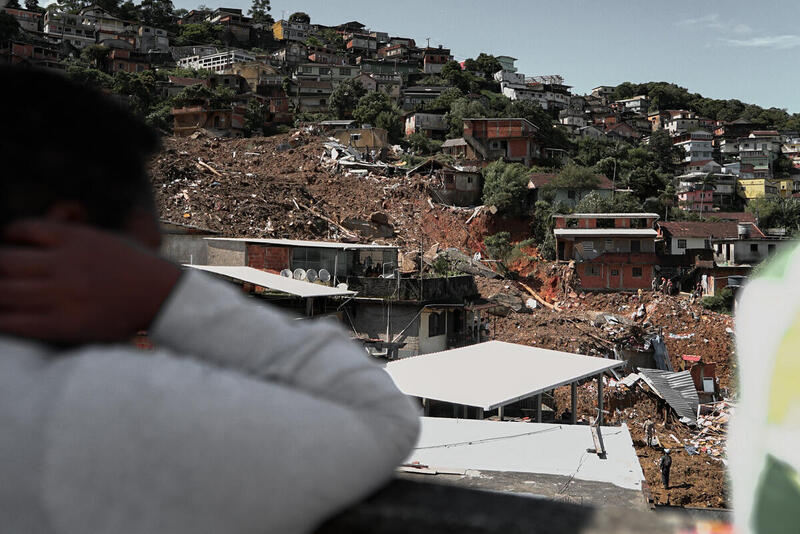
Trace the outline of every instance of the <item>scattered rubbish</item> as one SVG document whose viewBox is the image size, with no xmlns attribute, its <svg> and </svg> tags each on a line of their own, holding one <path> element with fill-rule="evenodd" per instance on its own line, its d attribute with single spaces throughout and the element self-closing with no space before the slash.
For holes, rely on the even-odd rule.
<svg viewBox="0 0 800 534">
<path fill-rule="evenodd" d="M 682 334 L 673 334 L 671 333 L 667 336 L 671 339 L 681 339 L 681 340 L 693 338 L 695 334 L 694 333 Z"/>
</svg>

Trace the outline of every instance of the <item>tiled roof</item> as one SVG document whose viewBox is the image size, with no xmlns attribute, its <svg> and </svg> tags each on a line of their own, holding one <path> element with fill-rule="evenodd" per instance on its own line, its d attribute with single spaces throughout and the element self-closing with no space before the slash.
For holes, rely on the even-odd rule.
<svg viewBox="0 0 800 534">
<path fill-rule="evenodd" d="M 709 214 L 709 217 L 712 217 L 723 220 L 741 222 L 750 222 L 755 223 L 755 218 L 754 214 L 746 212 L 717 212 Z"/>
<path fill-rule="evenodd" d="M 707 222 L 684 221 L 680 222 L 661 222 L 657 223 L 660 229 L 667 232 L 673 237 L 721 238 L 725 239 L 738 237 L 738 231 L 737 222 L 733 221 L 717 222 Z M 766 237 L 753 223 L 751 229 L 751 236 L 758 237 Z"/>
</svg>

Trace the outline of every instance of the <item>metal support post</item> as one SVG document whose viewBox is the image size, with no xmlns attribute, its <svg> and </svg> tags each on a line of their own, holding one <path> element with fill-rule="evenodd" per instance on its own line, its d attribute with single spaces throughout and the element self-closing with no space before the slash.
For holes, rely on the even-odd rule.
<svg viewBox="0 0 800 534">
<path fill-rule="evenodd" d="M 542 421 L 542 394 L 540 393 L 536 395 L 536 419 L 537 423 L 541 423 Z"/>
<path fill-rule="evenodd" d="M 601 374 L 597 376 L 598 410 L 597 426 L 601 426 L 603 423 L 603 375 Z"/>
<path fill-rule="evenodd" d="M 571 424 L 577 424 L 577 382 L 572 382 L 570 386 L 571 386 Z"/>
</svg>

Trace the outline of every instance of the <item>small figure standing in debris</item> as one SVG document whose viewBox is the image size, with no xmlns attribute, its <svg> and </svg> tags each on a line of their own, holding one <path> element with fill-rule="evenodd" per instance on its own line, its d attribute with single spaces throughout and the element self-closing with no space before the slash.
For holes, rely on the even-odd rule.
<svg viewBox="0 0 800 534">
<path fill-rule="evenodd" d="M 651 288 L 654 294 L 658 291 L 659 284 L 657 276 L 654 276 L 651 282 Z"/>
<path fill-rule="evenodd" d="M 659 290 L 662 294 L 663 293 L 666 291 L 666 280 L 663 276 L 661 279 L 660 287 L 659 285 Z"/>
<path fill-rule="evenodd" d="M 665 489 L 669 489 L 669 480 L 670 472 L 672 461 L 670 454 L 670 449 L 666 448 L 668 449 L 664 449 L 664 453 L 661 458 L 659 464 L 660 466 L 662 482 Z"/>
<path fill-rule="evenodd" d="M 668 295 L 672 295 L 673 293 L 673 283 L 671 279 L 670 278 L 667 282 L 666 293 Z"/>
<path fill-rule="evenodd" d="M 481 337 L 481 341 L 488 341 L 490 338 L 489 318 L 484 318 L 481 327 L 480 335 Z"/>
<path fill-rule="evenodd" d="M 649 447 L 653 446 L 654 426 L 653 421 L 648 418 L 646 421 L 644 426 L 646 439 L 646 445 Z"/>
<path fill-rule="evenodd" d="M 703 290 L 702 283 L 698 281 L 697 285 L 696 286 L 696 291 L 698 295 L 698 297 L 702 297 L 703 293 Z"/>
</svg>

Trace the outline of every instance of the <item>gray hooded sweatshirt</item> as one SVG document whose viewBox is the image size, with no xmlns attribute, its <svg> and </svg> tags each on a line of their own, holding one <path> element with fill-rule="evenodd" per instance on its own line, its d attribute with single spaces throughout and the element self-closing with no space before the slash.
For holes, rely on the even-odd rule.
<svg viewBox="0 0 800 534">
<path fill-rule="evenodd" d="M 149 332 L 158 349 L 149 353 L 124 345 L 94 345 L 63 351 L 35 342 L 0 336 L 0 532 L 19 534 L 223 534 L 308 532 L 330 515 L 381 486 L 414 445 L 418 431 L 417 411 L 384 371 L 334 325 L 293 320 L 266 306 L 246 299 L 238 289 L 198 273 L 185 273 Z"/>
</svg>

